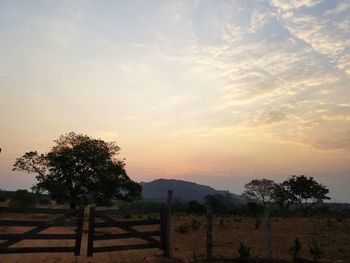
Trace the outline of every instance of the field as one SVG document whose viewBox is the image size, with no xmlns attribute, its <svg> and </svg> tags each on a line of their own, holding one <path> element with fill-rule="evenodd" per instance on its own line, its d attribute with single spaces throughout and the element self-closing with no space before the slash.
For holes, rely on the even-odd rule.
<svg viewBox="0 0 350 263">
<path fill-rule="evenodd" d="M 272 218 L 273 250 L 273 256 L 278 259 L 291 261 L 291 256 L 289 251 L 293 241 L 296 237 L 300 240 L 302 247 L 301 252 L 301 256 L 305 258 L 312 259 L 309 250 L 309 245 L 312 239 L 317 240 L 324 254 L 323 262 L 350 262 L 350 252 L 349 248 L 350 240 L 350 220 L 346 219 L 306 218 L 290 218 L 286 219 L 278 218 Z M 216 258 L 231 259 L 238 256 L 237 249 L 240 241 L 253 248 L 253 256 L 262 257 L 266 255 L 266 245 L 263 226 L 258 230 L 255 229 L 255 219 L 243 217 L 227 217 L 225 218 L 215 218 L 213 230 L 213 245 L 214 255 Z M 174 242 L 175 255 L 184 261 L 189 262 L 193 261 L 193 258 L 201 259 L 205 258 L 205 244 L 206 240 L 205 235 L 205 218 L 178 217 L 174 219 L 174 230 L 178 229 L 181 225 L 186 224 L 191 225 L 193 220 L 197 220 L 202 223 L 202 227 L 195 231 L 190 230 L 188 234 L 180 234 L 175 231 Z"/>
<path fill-rule="evenodd" d="M 87 234 L 88 221 L 84 221 L 84 231 L 82 245 L 81 256 L 77 257 L 71 254 L 64 253 L 60 254 L 55 253 L 23 254 L 0 255 L 0 263 L 25 262 L 122 262 L 201 262 L 205 260 L 206 236 L 206 222 L 204 217 L 188 216 L 174 216 L 172 227 L 174 260 L 169 260 L 161 256 L 162 252 L 157 249 L 105 253 L 99 253 L 90 258 L 86 256 Z M 350 252 L 349 248 L 350 240 L 350 219 L 320 218 L 272 218 L 273 244 L 273 257 L 286 262 L 291 260 L 289 249 L 296 236 L 300 241 L 302 246 L 301 255 L 305 258 L 312 259 L 309 250 L 309 245 L 312 239 L 317 240 L 324 254 L 322 262 L 350 262 Z M 215 217 L 213 231 L 214 257 L 223 262 L 227 262 L 238 255 L 237 248 L 240 241 L 251 247 L 253 251 L 253 256 L 264 257 L 266 250 L 263 225 L 259 230 L 255 230 L 255 219 L 245 217 Z M 52 246 L 67 245 L 69 241 L 37 241 L 28 240 L 18 243 L 18 246 L 33 246 L 48 245 Z M 28 229 L 24 227 L 0 227 L 0 233 L 21 233 Z M 57 227 L 48 229 L 43 233 L 66 233 L 67 229 Z M 102 245 L 108 245 L 115 244 L 115 241 L 100 241 Z M 126 241 L 135 242 L 135 238 Z"/>
</svg>

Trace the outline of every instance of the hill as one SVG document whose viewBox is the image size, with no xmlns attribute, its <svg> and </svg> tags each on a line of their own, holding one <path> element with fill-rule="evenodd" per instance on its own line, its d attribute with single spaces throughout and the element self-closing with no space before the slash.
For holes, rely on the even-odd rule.
<svg viewBox="0 0 350 263">
<path fill-rule="evenodd" d="M 181 180 L 169 179 L 159 179 L 149 182 L 142 182 L 140 183 L 143 189 L 143 197 L 146 199 L 160 200 L 164 199 L 167 193 L 167 190 L 173 190 L 174 194 L 174 199 L 185 201 L 197 200 L 198 201 L 203 201 L 206 195 L 214 195 L 218 194 L 229 195 L 232 200 L 232 203 L 236 204 L 240 204 L 244 203 L 244 199 L 240 196 L 229 192 L 230 191 L 217 190 L 213 188 L 208 186 L 186 181 Z"/>
</svg>

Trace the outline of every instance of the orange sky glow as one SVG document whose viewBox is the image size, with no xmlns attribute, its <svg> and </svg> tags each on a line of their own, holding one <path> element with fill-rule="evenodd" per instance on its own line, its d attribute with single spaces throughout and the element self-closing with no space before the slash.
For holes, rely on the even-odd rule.
<svg viewBox="0 0 350 263">
<path fill-rule="evenodd" d="M 0 148 L 0 189 L 28 188 L 35 182 L 33 176 L 10 171 L 15 159 L 30 150 L 49 151 L 58 136 L 71 131 L 110 141 L 116 141 L 121 148 L 121 157 L 126 158 L 127 170 L 130 177 L 138 181 L 148 181 L 159 178 L 177 178 L 210 185 L 216 188 L 241 193 L 245 183 L 254 178 L 267 178 L 280 181 L 294 174 L 312 176 L 330 188 L 330 195 L 334 201 L 350 202 L 349 186 L 350 180 L 350 2 L 341 0 L 261 1 L 201 1 L 39 1 L 28 3 L 17 1 L 0 1 Z"/>
</svg>

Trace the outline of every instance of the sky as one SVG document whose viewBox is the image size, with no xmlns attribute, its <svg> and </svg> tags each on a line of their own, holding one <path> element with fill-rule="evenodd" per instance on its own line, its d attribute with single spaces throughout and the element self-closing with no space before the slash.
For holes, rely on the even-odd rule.
<svg viewBox="0 0 350 263">
<path fill-rule="evenodd" d="M 35 183 L 35 176 L 11 171 L 15 159 L 31 149 L 47 153 L 60 135 L 72 131 L 115 142 L 121 147 L 121 158 L 126 158 L 126 168 L 129 176 L 135 181 L 149 181 L 159 178 L 172 178 L 192 181 L 241 194 L 246 183 L 255 178 L 267 178 L 280 182 L 292 175 L 309 175 L 328 187 L 333 201 L 350 202 L 350 44 L 350 0 L 250 0 L 116 1 L 93 0 L 61 1 L 32 1 L 0 0 L 0 148 L 0 189 L 28 188 Z"/>
</svg>

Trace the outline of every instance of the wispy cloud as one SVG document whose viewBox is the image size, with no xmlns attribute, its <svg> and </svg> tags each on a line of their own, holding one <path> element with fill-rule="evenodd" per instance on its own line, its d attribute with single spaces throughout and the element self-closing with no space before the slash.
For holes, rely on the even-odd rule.
<svg viewBox="0 0 350 263">
<path fill-rule="evenodd" d="M 330 8 L 326 8 L 314 15 L 310 10 L 319 6 L 323 1 L 283 1 L 275 0 L 270 5 L 255 1 L 253 7 L 243 2 L 225 2 L 217 8 L 221 18 L 216 31 L 221 33 L 218 41 L 209 43 L 198 38 L 194 38 L 185 60 L 211 75 L 216 81 L 217 102 L 216 115 L 230 115 L 232 118 L 220 123 L 221 127 L 248 127 L 252 125 L 263 134 L 268 130 L 272 136 L 287 141 L 301 142 L 316 148 L 336 148 L 349 149 L 344 136 L 350 128 L 347 113 L 339 109 L 338 105 L 346 102 L 346 96 L 349 92 L 345 89 L 349 67 L 349 33 L 347 29 L 350 18 L 345 12 L 348 8 L 347 4 L 342 2 Z M 244 118 L 234 117 L 233 111 L 241 112 Z M 207 5 L 207 2 L 200 2 L 197 6 Z M 322 110 L 328 115 L 321 115 Z M 340 18 L 334 17 L 342 13 Z M 193 35 L 197 34 L 194 28 Z"/>
</svg>

